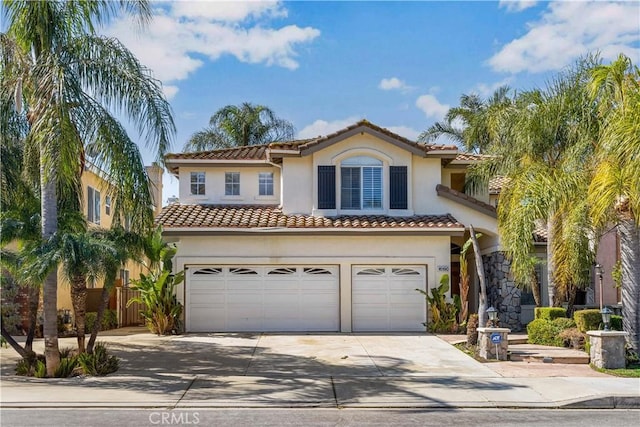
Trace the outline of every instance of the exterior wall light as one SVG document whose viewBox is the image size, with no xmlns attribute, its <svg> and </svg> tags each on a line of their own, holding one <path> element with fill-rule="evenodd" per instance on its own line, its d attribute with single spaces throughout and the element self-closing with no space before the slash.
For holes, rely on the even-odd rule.
<svg viewBox="0 0 640 427">
<path fill-rule="evenodd" d="M 613 312 L 609 307 L 605 307 L 600 311 L 604 325 L 604 330 L 609 332 L 610 328 L 610 323 Z"/>
</svg>

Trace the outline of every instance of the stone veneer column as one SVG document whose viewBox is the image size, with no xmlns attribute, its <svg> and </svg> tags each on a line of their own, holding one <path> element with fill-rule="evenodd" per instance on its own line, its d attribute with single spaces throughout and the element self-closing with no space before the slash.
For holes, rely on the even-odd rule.
<svg viewBox="0 0 640 427">
<path fill-rule="evenodd" d="M 488 360 L 500 360 L 504 361 L 507 360 L 508 354 L 508 333 L 511 331 L 507 328 L 477 328 L 478 334 L 479 356 Z M 491 340 L 491 336 L 498 333 L 501 337 L 501 342 L 496 345 Z M 496 346 L 498 353 L 496 356 Z"/>
<path fill-rule="evenodd" d="M 502 252 L 496 252 L 483 256 L 483 261 L 487 284 L 487 291 L 488 305 L 493 306 L 498 310 L 500 325 L 515 331 L 522 331 L 521 314 L 521 290 L 517 288 L 513 279 L 510 273 L 510 262 Z"/>
<path fill-rule="evenodd" d="M 624 368 L 626 366 L 625 353 L 625 342 L 626 332 L 618 331 L 586 331 L 590 341 L 590 360 L 597 368 L 614 369 Z"/>
</svg>

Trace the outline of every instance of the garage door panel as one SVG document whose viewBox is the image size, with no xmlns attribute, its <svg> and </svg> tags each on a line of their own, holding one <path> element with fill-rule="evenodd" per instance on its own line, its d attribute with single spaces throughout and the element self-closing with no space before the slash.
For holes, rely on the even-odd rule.
<svg viewBox="0 0 640 427">
<path fill-rule="evenodd" d="M 187 307 L 186 312 L 188 329 L 194 331 L 337 331 L 339 327 L 339 301 L 338 268 L 334 266 L 308 266 L 283 265 L 279 266 L 206 266 L 192 269 L 187 280 Z"/>
<path fill-rule="evenodd" d="M 352 326 L 354 331 L 425 331 L 424 323 L 426 319 L 426 303 L 424 297 L 416 289 L 426 290 L 426 266 L 353 266 L 352 271 Z"/>
</svg>

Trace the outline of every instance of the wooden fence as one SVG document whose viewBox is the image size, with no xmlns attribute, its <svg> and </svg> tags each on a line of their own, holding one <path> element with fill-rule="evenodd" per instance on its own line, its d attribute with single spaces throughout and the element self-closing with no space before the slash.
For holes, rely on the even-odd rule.
<svg viewBox="0 0 640 427">
<path fill-rule="evenodd" d="M 144 325 L 144 319 L 140 313 L 144 309 L 144 305 L 140 303 L 133 303 L 127 307 L 128 301 L 132 298 L 140 296 L 140 292 L 126 287 L 116 287 L 117 311 L 118 327 L 133 326 Z"/>
</svg>

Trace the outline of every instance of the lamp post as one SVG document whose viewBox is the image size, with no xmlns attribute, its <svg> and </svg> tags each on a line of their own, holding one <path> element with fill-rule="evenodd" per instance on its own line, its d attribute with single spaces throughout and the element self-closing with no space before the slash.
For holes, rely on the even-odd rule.
<svg viewBox="0 0 640 427">
<path fill-rule="evenodd" d="M 491 321 L 491 326 L 494 327 L 496 326 L 496 322 L 498 313 L 498 311 L 492 306 L 486 310 L 490 323 Z"/>
<path fill-rule="evenodd" d="M 603 267 L 599 264 L 596 264 L 595 267 L 596 273 L 598 277 L 599 283 L 599 301 L 600 309 L 602 312 L 603 308 L 603 275 L 604 271 Z"/>
<path fill-rule="evenodd" d="M 605 306 L 602 310 L 601 308 L 601 314 L 604 325 L 604 329 L 605 331 L 609 331 L 610 330 L 610 326 L 611 316 L 613 312 L 610 308 L 606 307 Z"/>
</svg>

